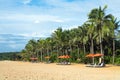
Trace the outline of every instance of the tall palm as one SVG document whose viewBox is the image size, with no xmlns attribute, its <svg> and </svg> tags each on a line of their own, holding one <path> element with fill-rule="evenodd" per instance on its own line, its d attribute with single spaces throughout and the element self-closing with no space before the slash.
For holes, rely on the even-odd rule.
<svg viewBox="0 0 120 80">
<path fill-rule="evenodd" d="M 46 37 L 46 41 L 45 39 L 46 43 L 47 55 L 48 56 L 50 56 L 50 52 L 52 47 L 51 44 L 52 44 L 52 40 L 49 36 L 47 39 Z"/>
<path fill-rule="evenodd" d="M 79 34 L 81 34 L 80 38 L 81 36 L 81 42 L 83 46 L 83 51 L 85 55 L 86 51 L 86 47 L 85 46 L 88 40 L 88 38 L 87 31 L 88 33 L 87 26 L 88 28 L 87 24 L 84 23 L 83 25 L 78 27 L 78 30 L 79 28 L 81 33 Z"/>
<path fill-rule="evenodd" d="M 26 51 L 30 54 L 31 57 L 36 57 L 36 51 L 35 53 L 36 48 L 36 44 L 37 44 L 36 40 L 32 39 L 32 41 L 31 39 L 25 47 Z"/>
<path fill-rule="evenodd" d="M 88 26 L 88 30 L 87 34 L 89 38 L 91 46 L 90 47 L 90 53 L 94 53 L 94 39 L 95 29 L 93 21 L 92 23 L 87 24 Z"/>
<path fill-rule="evenodd" d="M 100 51 L 103 55 L 103 48 L 102 44 L 104 32 L 102 31 L 104 31 L 104 27 L 108 28 L 108 25 L 107 27 L 105 26 L 106 22 L 107 21 L 110 19 L 105 16 L 109 16 L 105 14 L 105 9 L 106 11 L 107 6 L 104 6 L 103 10 L 101 7 L 100 7 L 92 10 L 89 15 L 89 19 L 92 19 L 96 24 L 96 29 L 98 33 L 99 40 L 100 46 Z"/>
<path fill-rule="evenodd" d="M 43 60 L 43 55 L 45 47 L 45 40 L 44 39 L 40 39 L 39 41 L 38 39 L 38 44 L 40 52 L 40 57 L 42 63 Z"/>
<path fill-rule="evenodd" d="M 70 30 L 69 37 L 69 42 L 70 52 L 72 53 L 73 48 L 72 47 L 74 44 L 74 31 L 72 30 Z"/>
<path fill-rule="evenodd" d="M 80 50 L 81 38 L 81 29 L 80 28 L 78 29 L 79 28 L 75 28 L 73 29 L 74 33 L 73 42 L 75 47 L 77 47 L 77 57 L 79 60 L 80 56 Z"/>
<path fill-rule="evenodd" d="M 87 31 L 87 27 L 83 25 L 82 32 L 82 39 L 83 43 L 84 55 L 86 52 L 86 45 L 88 40 Z"/>
<path fill-rule="evenodd" d="M 113 29 L 111 29 L 112 31 L 111 30 L 113 42 L 113 58 L 112 62 L 114 65 L 115 59 L 115 43 L 116 35 L 114 34 L 118 33 L 119 30 L 117 29 L 120 27 L 119 23 L 120 21 L 117 21 L 117 17 L 116 19 L 113 15 L 110 15 L 111 20 L 112 24 L 111 25 Z"/>
<path fill-rule="evenodd" d="M 62 48 L 63 44 L 62 40 L 63 38 L 63 33 L 62 28 L 59 28 L 55 31 L 54 32 L 52 35 L 52 37 L 54 41 L 56 44 L 55 43 L 57 50 L 57 61 L 58 63 L 58 59 L 59 53 L 61 51 L 58 51 Z"/>
</svg>

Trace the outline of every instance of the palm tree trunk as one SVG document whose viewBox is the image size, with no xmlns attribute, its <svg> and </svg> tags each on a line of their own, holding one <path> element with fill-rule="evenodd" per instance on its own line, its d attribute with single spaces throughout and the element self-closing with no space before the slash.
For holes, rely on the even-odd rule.
<svg viewBox="0 0 120 80">
<path fill-rule="evenodd" d="M 91 53 L 95 54 L 94 53 L 94 48 L 93 39 L 91 39 Z M 94 57 L 92 58 L 93 60 L 93 65 L 95 61 L 94 62 Z"/>
<path fill-rule="evenodd" d="M 41 63 L 42 61 L 42 50 L 41 52 Z"/>
<path fill-rule="evenodd" d="M 72 53 L 72 46 L 70 44 L 70 56 Z"/>
<path fill-rule="evenodd" d="M 102 46 L 102 42 L 100 37 L 100 51 L 102 55 L 103 53 Z"/>
<path fill-rule="evenodd" d="M 101 31 L 100 36 L 100 50 L 101 54 L 105 55 L 104 54 L 103 52 L 102 39 L 102 35 L 101 37 L 102 33 Z M 99 63 L 104 62 L 103 59 L 104 61 L 104 56 L 101 56 L 102 61 L 101 59 Z"/>
<path fill-rule="evenodd" d="M 84 43 L 83 45 L 84 51 L 84 55 L 86 52 L 86 48 Z"/>
<path fill-rule="evenodd" d="M 113 38 L 113 59 L 112 63 L 114 64 L 115 60 L 115 40 Z"/>
<path fill-rule="evenodd" d="M 57 64 L 59 61 L 58 57 L 59 55 L 58 46 L 57 49 Z"/>
<path fill-rule="evenodd" d="M 102 33 L 100 31 L 100 50 L 101 54 L 103 54 L 102 43 L 102 35 L 101 37 Z"/>
<path fill-rule="evenodd" d="M 47 56 L 49 56 L 49 51 L 47 47 Z"/>
<path fill-rule="evenodd" d="M 79 52 L 80 54 L 79 45 L 78 48 L 78 60 L 80 57 Z"/>
<path fill-rule="evenodd" d="M 93 39 L 91 39 L 91 43 L 90 52 L 93 53 L 94 53 L 94 48 Z"/>
</svg>

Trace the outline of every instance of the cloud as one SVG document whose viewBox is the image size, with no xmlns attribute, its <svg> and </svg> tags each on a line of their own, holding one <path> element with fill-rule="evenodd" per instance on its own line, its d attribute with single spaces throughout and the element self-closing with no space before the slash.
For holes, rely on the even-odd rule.
<svg viewBox="0 0 120 80">
<path fill-rule="evenodd" d="M 15 44 L 10 44 L 12 45 L 7 45 L 10 47 L 14 49 L 18 46 Z"/>
<path fill-rule="evenodd" d="M 31 37 L 29 38 L 36 37 L 46 37 L 42 34 L 37 32 L 32 32 L 34 33 L 30 33 L 18 34 L 25 37 L 29 37 L 27 38 Z"/>
<path fill-rule="evenodd" d="M 35 20 L 34 24 L 35 23 L 40 23 L 39 20 Z"/>
<path fill-rule="evenodd" d="M 41 14 L 37 15 L 33 14 L 35 15 L 21 14 L 13 14 L 9 15 L 7 14 L 3 14 L 0 18 L 0 20 L 11 21 L 17 22 L 15 21 L 24 22 L 31 22 L 35 23 L 46 22 L 65 22 L 63 21 L 68 19 L 63 19 L 57 16 L 49 15 L 45 15 Z"/>
<path fill-rule="evenodd" d="M 23 0 L 23 4 L 25 4 L 25 5 L 30 3 L 32 0 Z"/>
</svg>

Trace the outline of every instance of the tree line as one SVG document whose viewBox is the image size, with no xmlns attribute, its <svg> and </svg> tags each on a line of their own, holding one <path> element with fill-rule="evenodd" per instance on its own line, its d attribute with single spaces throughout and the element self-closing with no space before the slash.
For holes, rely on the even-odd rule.
<svg viewBox="0 0 120 80">
<path fill-rule="evenodd" d="M 0 60 L 11 60 L 16 61 L 17 60 L 21 60 L 21 57 L 20 52 L 2 52 L 4 53 L 0 53 Z"/>
<path fill-rule="evenodd" d="M 115 64 L 115 63 L 119 64 L 120 62 L 120 32 L 119 28 L 120 28 L 119 22 L 115 16 L 111 14 L 106 14 L 107 5 L 102 8 L 101 5 L 99 8 L 95 8 L 93 9 L 89 12 L 87 21 L 82 24 L 82 25 L 72 29 L 68 30 L 64 30 L 60 27 L 54 31 L 50 37 L 48 37 L 45 39 L 34 40 L 34 39 L 29 40 L 25 47 L 21 52 L 21 56 L 22 60 L 26 60 L 26 61 L 30 60 L 30 57 L 37 57 L 39 61 L 43 61 L 46 59 L 43 57 L 48 56 L 50 56 L 50 60 L 53 62 L 58 62 L 58 56 L 63 55 L 69 55 L 71 56 L 70 61 L 73 62 L 85 62 L 86 60 L 85 54 L 86 55 L 90 53 L 99 53 L 104 54 L 104 59 L 106 63 L 111 63 Z"/>
</svg>

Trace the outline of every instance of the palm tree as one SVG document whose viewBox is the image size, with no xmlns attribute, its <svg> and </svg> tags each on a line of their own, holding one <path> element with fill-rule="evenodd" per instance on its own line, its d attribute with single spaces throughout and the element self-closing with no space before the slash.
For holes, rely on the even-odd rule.
<svg viewBox="0 0 120 80">
<path fill-rule="evenodd" d="M 80 43 L 81 39 L 81 29 L 80 28 L 78 29 L 79 28 L 74 28 L 73 31 L 74 31 L 74 35 L 73 39 L 74 45 L 77 49 L 77 59 L 80 59 L 80 47 L 81 41 Z"/>
<path fill-rule="evenodd" d="M 88 30 L 87 34 L 89 38 L 91 46 L 90 47 L 90 53 L 94 53 L 94 41 L 93 43 L 94 39 L 95 30 L 94 23 L 93 22 L 86 25 L 88 25 Z"/>
<path fill-rule="evenodd" d="M 31 39 L 25 47 L 26 51 L 30 54 L 31 57 L 36 57 L 36 53 L 35 52 L 36 48 L 36 44 L 37 44 L 36 40 L 32 39 L 32 41 Z"/>
<path fill-rule="evenodd" d="M 83 45 L 83 51 L 85 55 L 86 52 L 86 47 L 85 47 L 88 40 L 87 29 L 88 26 L 85 24 L 83 24 L 81 28 L 82 32 L 81 34 L 81 38 Z"/>
<path fill-rule="evenodd" d="M 44 39 L 40 39 L 39 41 L 38 39 L 38 47 L 40 51 L 40 57 L 42 63 L 43 60 L 43 56 L 45 45 L 45 40 Z"/>
<path fill-rule="evenodd" d="M 100 51 L 102 55 L 103 53 L 103 48 L 102 44 L 103 40 L 103 36 L 105 32 L 102 31 L 105 31 L 105 27 L 107 29 L 109 29 L 109 27 L 105 25 L 108 23 L 105 23 L 109 21 L 109 17 L 106 16 L 109 16 L 105 14 L 105 9 L 106 11 L 107 6 L 104 6 L 103 10 L 101 7 L 93 9 L 90 13 L 89 15 L 89 19 L 91 19 L 95 22 L 96 26 L 95 26 L 98 33 L 99 40 L 100 46 Z"/>
<path fill-rule="evenodd" d="M 111 25 L 113 29 L 111 29 L 112 31 L 111 30 L 113 42 L 113 58 L 112 62 L 114 65 L 115 59 L 115 43 L 116 35 L 115 35 L 118 31 L 119 26 L 120 27 L 119 23 L 120 21 L 117 21 L 117 17 L 116 19 L 113 15 L 110 15 L 111 20 L 112 24 Z"/>
<path fill-rule="evenodd" d="M 58 63 L 58 59 L 59 53 L 61 51 L 58 51 L 62 48 L 63 44 L 62 40 L 63 38 L 63 33 L 62 28 L 58 28 L 52 35 L 52 37 L 54 41 L 56 44 L 55 43 L 57 50 L 57 61 Z"/>
</svg>

